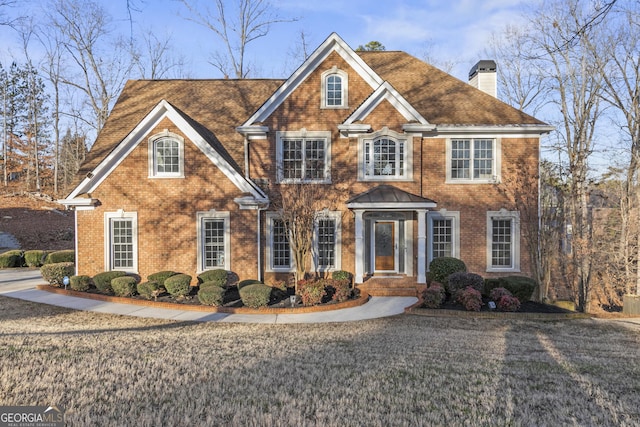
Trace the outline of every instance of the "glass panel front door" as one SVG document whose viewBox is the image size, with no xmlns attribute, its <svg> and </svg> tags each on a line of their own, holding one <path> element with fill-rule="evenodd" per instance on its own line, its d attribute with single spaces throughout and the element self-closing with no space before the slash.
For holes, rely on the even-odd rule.
<svg viewBox="0 0 640 427">
<path fill-rule="evenodd" d="M 397 250 L 396 231 L 397 221 L 378 221 L 374 223 L 374 262 L 376 271 L 396 271 L 396 254 Z"/>
</svg>

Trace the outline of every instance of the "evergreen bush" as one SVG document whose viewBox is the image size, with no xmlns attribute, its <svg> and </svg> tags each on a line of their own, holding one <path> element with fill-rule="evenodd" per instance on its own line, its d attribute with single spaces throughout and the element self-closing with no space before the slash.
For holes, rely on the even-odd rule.
<svg viewBox="0 0 640 427">
<path fill-rule="evenodd" d="M 75 250 L 60 250 L 62 251 L 57 251 L 49 253 L 46 257 L 44 264 L 58 263 L 65 262 L 75 262 Z"/>
<path fill-rule="evenodd" d="M 447 281 L 447 290 L 455 301 L 459 292 L 469 287 L 471 287 L 482 293 L 484 286 L 484 280 L 479 274 L 464 272 L 456 272 L 449 275 Z"/>
<path fill-rule="evenodd" d="M 97 274 L 93 278 L 94 284 L 99 291 L 106 294 L 113 294 L 113 289 L 111 285 L 111 281 L 117 277 L 121 277 L 126 275 L 126 273 L 122 271 L 108 271 Z"/>
<path fill-rule="evenodd" d="M 47 256 L 47 252 L 40 250 L 30 250 L 24 252 L 24 260 L 27 267 L 41 267 L 44 263 Z"/>
<path fill-rule="evenodd" d="M 243 304 L 248 307 L 257 308 L 267 306 L 270 300 L 272 288 L 269 286 L 261 283 L 247 284 L 238 290 Z"/>
<path fill-rule="evenodd" d="M 51 285 L 59 287 L 63 285 L 63 281 L 64 277 L 72 277 L 75 272 L 75 267 L 74 263 L 68 262 L 61 263 L 57 263 L 44 265 L 39 269 L 44 279 Z"/>
<path fill-rule="evenodd" d="M 173 271 L 159 271 L 161 272 L 154 273 L 148 276 L 147 279 L 150 282 L 157 282 L 159 285 L 164 286 L 164 283 L 166 279 L 177 274 L 179 274 Z"/>
<path fill-rule="evenodd" d="M 446 296 L 444 287 L 440 283 L 436 282 L 432 282 L 428 288 L 423 292 L 423 306 L 427 308 L 439 308 L 444 301 Z"/>
<path fill-rule="evenodd" d="M 465 263 L 459 259 L 451 257 L 442 257 L 433 259 L 429 265 L 430 279 L 439 283 L 447 283 L 447 279 L 450 274 L 457 272 L 466 272 L 467 270 Z"/>
<path fill-rule="evenodd" d="M 223 287 L 219 286 L 213 282 L 206 282 L 212 284 L 203 288 L 201 287 L 197 294 L 197 297 L 201 304 L 205 305 L 214 306 L 221 306 L 223 303 L 225 291 Z"/>
<path fill-rule="evenodd" d="M 85 275 L 79 275 L 75 276 L 70 276 L 70 286 L 72 290 L 78 291 L 85 292 L 90 289 L 91 285 L 92 285 L 92 281 L 90 277 Z"/>
<path fill-rule="evenodd" d="M 19 250 L 13 250 L 0 254 L 0 269 L 5 268 L 18 268 L 23 266 L 24 264 L 23 252 Z"/>
<path fill-rule="evenodd" d="M 168 293 L 175 297 L 183 297 L 189 295 L 191 291 L 191 283 L 192 277 L 186 274 L 177 274 L 170 277 L 165 280 L 164 286 Z"/>
<path fill-rule="evenodd" d="M 136 293 L 137 287 L 137 281 L 135 277 L 129 276 L 123 276 L 112 279 L 111 284 L 113 291 L 116 296 L 124 297 L 128 297 L 132 296 Z"/>
<path fill-rule="evenodd" d="M 138 294 L 139 294 L 147 299 L 157 298 L 161 294 L 165 291 L 164 286 L 155 281 L 148 281 L 146 282 L 142 282 L 137 285 L 137 290 Z"/>
<path fill-rule="evenodd" d="M 198 275 L 198 283 L 211 282 L 216 283 L 217 286 L 222 287 L 226 287 L 228 280 L 228 274 L 227 270 L 221 269 L 216 269 L 212 270 L 208 270 Z"/>
</svg>

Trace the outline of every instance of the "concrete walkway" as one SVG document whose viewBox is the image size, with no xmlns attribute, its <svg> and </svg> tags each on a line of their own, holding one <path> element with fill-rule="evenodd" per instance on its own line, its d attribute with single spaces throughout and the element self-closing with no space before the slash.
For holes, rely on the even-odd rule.
<svg viewBox="0 0 640 427">
<path fill-rule="evenodd" d="M 290 314 L 232 314 L 199 312 L 186 310 L 179 310 L 105 302 L 82 298 L 56 294 L 35 289 L 36 285 L 45 283 L 37 269 L 6 269 L 0 271 L 0 295 L 8 297 L 69 308 L 73 309 L 151 318 L 168 319 L 182 321 L 209 321 L 251 323 L 311 323 L 344 322 L 363 320 L 391 316 L 404 313 L 404 309 L 416 303 L 418 298 L 412 297 L 372 297 L 368 302 L 361 306 L 344 309 L 312 313 Z"/>
</svg>

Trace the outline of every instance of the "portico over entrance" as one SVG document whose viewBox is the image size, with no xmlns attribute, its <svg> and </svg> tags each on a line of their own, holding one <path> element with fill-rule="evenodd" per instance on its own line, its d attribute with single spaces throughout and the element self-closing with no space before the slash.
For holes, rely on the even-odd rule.
<svg viewBox="0 0 640 427">
<path fill-rule="evenodd" d="M 426 219 L 426 212 L 430 209 L 436 208 L 437 204 L 433 200 L 412 194 L 389 185 L 381 185 L 353 197 L 347 203 L 347 207 L 352 210 L 355 216 L 355 283 L 363 283 L 365 277 L 370 276 L 400 275 L 415 276 L 418 283 L 426 283 L 426 256 L 427 252 Z"/>
</svg>

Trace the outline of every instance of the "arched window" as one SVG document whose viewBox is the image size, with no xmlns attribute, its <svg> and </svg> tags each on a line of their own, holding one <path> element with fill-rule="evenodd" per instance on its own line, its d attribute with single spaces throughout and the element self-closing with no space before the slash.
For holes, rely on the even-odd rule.
<svg viewBox="0 0 640 427">
<path fill-rule="evenodd" d="M 404 141 L 397 141 L 388 137 L 381 137 L 369 141 L 365 141 L 364 152 L 364 156 L 365 176 L 369 178 L 402 178 L 405 174 L 405 146 Z"/>
<path fill-rule="evenodd" d="M 178 136 L 165 131 L 165 133 L 151 137 L 149 142 L 150 154 L 149 158 L 150 164 L 150 177 L 180 177 L 184 176 L 184 172 L 183 167 L 184 163 L 183 154 L 183 140 Z"/>
<path fill-rule="evenodd" d="M 343 71 L 334 67 L 322 74 L 322 108 L 344 108 L 348 107 L 348 75 Z"/>
</svg>

